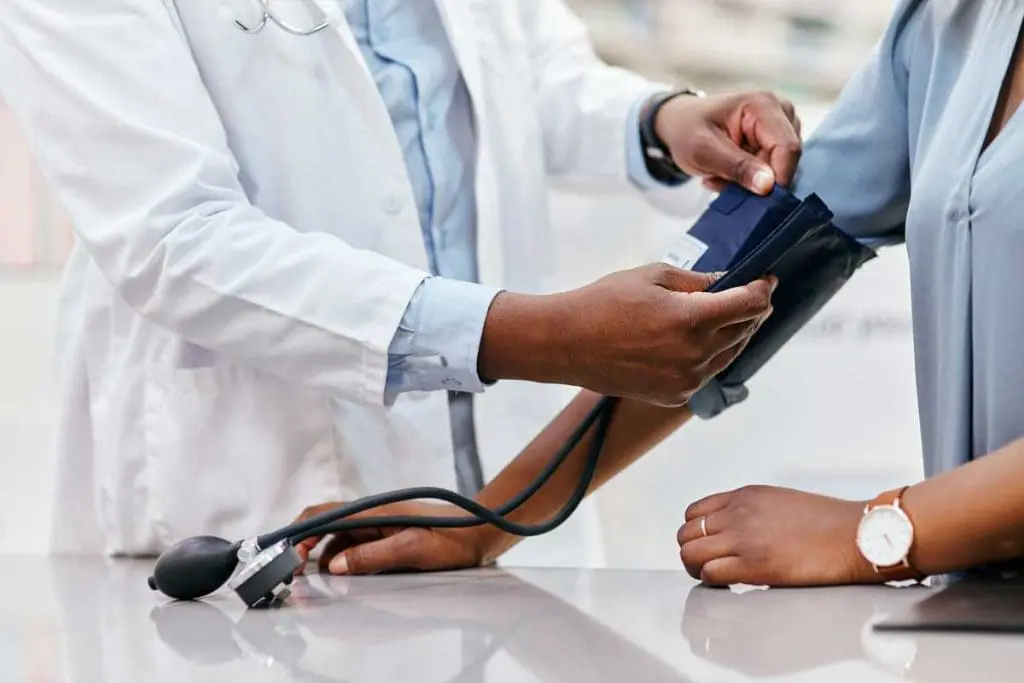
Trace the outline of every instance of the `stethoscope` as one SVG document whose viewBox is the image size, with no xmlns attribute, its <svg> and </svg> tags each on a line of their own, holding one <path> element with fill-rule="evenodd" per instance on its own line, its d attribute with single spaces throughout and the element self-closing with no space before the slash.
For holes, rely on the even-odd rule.
<svg viewBox="0 0 1024 683">
<path fill-rule="evenodd" d="M 271 22 L 288 33 L 297 36 L 304 37 L 311 36 L 322 31 L 331 25 L 333 18 L 329 17 L 312 28 L 304 29 L 298 28 L 279 18 L 271 7 L 271 0 L 258 0 L 261 12 L 259 23 L 251 27 L 231 15 L 230 10 L 226 7 L 221 11 L 227 18 L 231 19 L 237 28 L 247 34 L 255 34 L 261 32 Z"/>
</svg>

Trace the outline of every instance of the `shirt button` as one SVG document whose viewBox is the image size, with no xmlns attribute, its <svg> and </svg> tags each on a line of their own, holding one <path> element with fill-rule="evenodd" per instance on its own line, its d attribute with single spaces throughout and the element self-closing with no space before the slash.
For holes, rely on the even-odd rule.
<svg viewBox="0 0 1024 683">
<path fill-rule="evenodd" d="M 388 195 L 382 202 L 382 207 L 385 212 L 390 215 L 398 215 L 403 211 L 405 203 L 399 195 Z"/>
</svg>

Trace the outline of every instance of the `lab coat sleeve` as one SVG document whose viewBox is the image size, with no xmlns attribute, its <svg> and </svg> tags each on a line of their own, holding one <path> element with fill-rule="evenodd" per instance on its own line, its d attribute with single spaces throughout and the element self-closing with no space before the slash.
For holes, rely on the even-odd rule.
<svg viewBox="0 0 1024 683">
<path fill-rule="evenodd" d="M 668 86 L 651 82 L 631 72 L 604 64 L 596 54 L 584 25 L 561 0 L 517 0 L 522 27 L 530 57 L 537 114 L 541 123 L 548 174 L 576 184 L 629 187 L 627 147 L 638 141 L 638 130 L 627 131 L 626 122 L 637 103 Z"/>
<path fill-rule="evenodd" d="M 694 217 L 705 207 L 712 195 L 697 182 L 672 185 L 660 183 L 649 175 L 643 162 L 638 119 L 640 106 L 653 94 L 673 90 L 676 86 L 650 81 L 632 72 L 605 64 L 596 54 L 585 25 L 561 0 L 516 0 L 532 67 L 536 107 L 542 130 L 548 174 L 564 188 L 588 190 L 639 190 L 650 205 L 667 214 L 682 217 Z"/>
<path fill-rule="evenodd" d="M 902 0 L 897 7 L 890 24 L 863 67 L 847 83 L 836 103 L 807 142 L 794 181 L 793 192 L 802 198 L 814 192 L 825 201 L 834 214 L 834 224 L 873 247 L 902 241 L 905 218 L 910 198 L 910 148 L 909 91 L 910 87 L 909 52 L 922 28 L 923 3 L 916 0 Z"/>
<path fill-rule="evenodd" d="M 272 374 L 363 404 L 383 403 L 389 345 L 412 296 L 427 274 L 368 251 L 358 250 L 329 234 L 301 233 L 261 212 L 246 199 L 222 125 L 186 46 L 163 3 L 149 0 L 3 0 L 0 4 L 0 86 L 9 107 L 28 133 L 42 168 L 73 223 L 79 239 L 120 296 L 140 314 L 189 341 Z"/>
</svg>

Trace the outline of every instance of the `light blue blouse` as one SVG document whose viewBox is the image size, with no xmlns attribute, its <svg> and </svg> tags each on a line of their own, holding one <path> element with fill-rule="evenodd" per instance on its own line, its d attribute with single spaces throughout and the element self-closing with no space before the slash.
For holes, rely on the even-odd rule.
<svg viewBox="0 0 1024 683">
<path fill-rule="evenodd" d="M 1024 18 L 1024 3 L 1017 0 L 903 0 L 869 62 L 844 89 L 837 105 L 807 143 L 794 188 L 798 196 L 816 192 L 836 214 L 835 223 L 860 238 L 905 240 L 910 262 L 918 394 L 926 473 L 930 476 L 991 452 L 1024 435 L 1024 130 L 1020 110 L 987 149 L 981 151 Z"/>
</svg>

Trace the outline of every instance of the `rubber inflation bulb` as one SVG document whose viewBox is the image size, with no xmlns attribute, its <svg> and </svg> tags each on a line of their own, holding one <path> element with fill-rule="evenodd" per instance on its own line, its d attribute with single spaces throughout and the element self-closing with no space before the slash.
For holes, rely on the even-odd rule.
<svg viewBox="0 0 1024 683">
<path fill-rule="evenodd" d="M 162 554 L 157 560 L 153 574 L 148 580 L 149 587 L 175 600 L 195 600 L 215 592 L 229 580 L 237 565 L 237 545 L 221 538 L 210 536 L 201 536 L 183 540 Z"/>
</svg>

